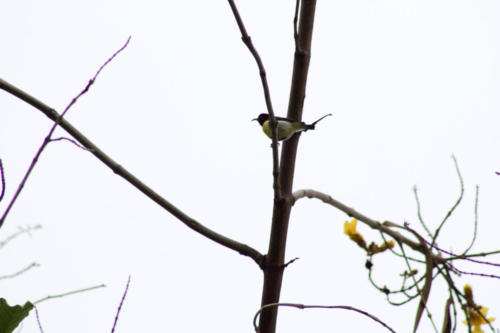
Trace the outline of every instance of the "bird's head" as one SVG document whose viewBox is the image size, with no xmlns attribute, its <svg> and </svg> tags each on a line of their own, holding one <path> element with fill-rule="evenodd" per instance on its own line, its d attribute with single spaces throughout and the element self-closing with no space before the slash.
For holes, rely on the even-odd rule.
<svg viewBox="0 0 500 333">
<path fill-rule="evenodd" d="M 252 121 L 258 121 L 258 123 L 262 126 L 266 120 L 267 121 L 269 119 L 269 115 L 265 113 L 260 114 L 257 118 L 252 119 Z"/>
</svg>

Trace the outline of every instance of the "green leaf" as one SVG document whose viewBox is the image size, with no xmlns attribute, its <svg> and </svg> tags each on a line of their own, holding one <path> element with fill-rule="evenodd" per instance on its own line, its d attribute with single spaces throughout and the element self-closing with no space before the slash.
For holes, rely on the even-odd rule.
<svg viewBox="0 0 500 333">
<path fill-rule="evenodd" d="M 33 309 L 33 303 L 28 302 L 23 306 L 18 305 L 14 306 L 9 306 L 4 298 L 0 298 L 0 333 L 11 333 L 19 324 L 25 317 L 27 317 L 31 309 Z"/>
</svg>

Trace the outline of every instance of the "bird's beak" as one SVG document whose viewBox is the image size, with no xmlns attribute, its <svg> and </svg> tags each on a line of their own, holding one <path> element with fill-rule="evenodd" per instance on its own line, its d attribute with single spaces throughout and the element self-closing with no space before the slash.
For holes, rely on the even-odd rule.
<svg viewBox="0 0 500 333">
<path fill-rule="evenodd" d="M 255 121 L 259 119 L 257 118 L 255 118 L 250 121 Z"/>
</svg>

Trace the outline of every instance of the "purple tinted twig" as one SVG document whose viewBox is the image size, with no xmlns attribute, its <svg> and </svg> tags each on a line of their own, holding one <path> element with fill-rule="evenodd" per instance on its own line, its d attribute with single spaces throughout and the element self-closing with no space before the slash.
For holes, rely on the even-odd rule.
<svg viewBox="0 0 500 333">
<path fill-rule="evenodd" d="M 3 215 L 0 220 L 0 228 L 1 228 L 7 216 L 21 192 L 36 164 L 39 158 L 46 147 L 51 141 L 51 137 L 64 116 L 71 107 L 76 103 L 79 98 L 89 90 L 90 86 L 94 83 L 98 76 L 105 66 L 109 63 L 125 48 L 126 48 L 131 38 L 130 36 L 124 45 L 117 51 L 101 66 L 93 77 L 89 81 L 83 90 L 75 97 L 74 97 L 61 114 L 61 115 L 57 117 L 48 134 L 45 138 L 42 144 L 35 155 L 28 169 L 20 183 L 13 197 L 9 203 Z"/>
<path fill-rule="evenodd" d="M 4 175 L 4 170 L 2 161 L 0 158 L 0 177 L 1 187 L 0 198 L 0 202 L 3 198 L 5 193 L 5 187 L 6 187 Z"/>
<path fill-rule="evenodd" d="M 126 296 L 127 294 L 130 282 L 130 275 L 129 275 L 124 293 L 123 292 L 122 298 L 117 311 L 112 329 L 112 333 L 115 331 L 115 327 L 116 327 L 120 312 Z"/>
<path fill-rule="evenodd" d="M 70 142 L 79 148 L 86 151 L 91 151 L 91 150 L 81 145 L 77 142 L 74 140 L 70 138 L 64 137 L 57 137 L 59 138 L 54 138 L 49 141 L 55 142 L 53 141 L 68 141 Z"/>
<path fill-rule="evenodd" d="M 37 308 L 38 307 L 35 307 L 36 321 L 37 319 L 38 326 L 40 330 L 41 333 L 43 333 L 43 331 L 40 320 L 39 315 Z"/>
<path fill-rule="evenodd" d="M 463 271 L 458 269 L 454 266 L 450 264 L 449 264 L 452 268 L 452 269 L 461 274 L 468 275 L 476 276 L 493 278 L 498 279 L 500 279 L 500 276 L 492 274 L 481 273 L 469 272 Z"/>
<path fill-rule="evenodd" d="M 65 113 L 75 104 L 80 97 L 86 93 L 93 84 L 102 70 L 120 53 L 127 47 L 130 41 L 131 37 L 130 35 L 127 40 L 123 46 L 119 49 L 109 58 L 106 61 L 98 70 L 95 74 L 89 81 L 84 89 L 75 97 L 74 97 L 65 109 L 61 114 L 59 118 L 60 118 L 64 117 Z M 60 121 L 56 121 L 56 123 L 53 128 L 55 129 L 55 128 L 59 122 Z"/>
<path fill-rule="evenodd" d="M 482 264 L 484 264 L 496 267 L 500 267 L 500 264 L 484 261 L 473 259 L 472 259 L 467 256 L 462 255 L 458 255 L 440 248 L 435 245 L 432 247 L 439 251 L 448 255 L 452 256 L 453 257 L 448 259 L 463 259 L 472 262 Z M 424 241 L 429 245 L 431 244 L 427 241 Z"/>
<path fill-rule="evenodd" d="M 480 264 L 483 264 L 492 266 L 496 267 L 500 267 L 500 264 L 472 259 L 462 255 L 457 255 L 451 252 L 444 250 L 440 248 L 435 245 L 433 245 L 433 249 L 434 248 L 441 252 L 449 255 L 455 257 L 448 260 L 447 265 L 449 265 L 452 269 L 458 273 L 468 275 L 487 277 L 493 278 L 500 279 L 500 276 L 492 274 L 490 274 L 470 272 L 463 271 L 457 268 L 450 262 L 449 261 L 451 259 L 461 259 Z M 431 244 L 427 241 L 424 241 L 429 245 Z"/>
</svg>

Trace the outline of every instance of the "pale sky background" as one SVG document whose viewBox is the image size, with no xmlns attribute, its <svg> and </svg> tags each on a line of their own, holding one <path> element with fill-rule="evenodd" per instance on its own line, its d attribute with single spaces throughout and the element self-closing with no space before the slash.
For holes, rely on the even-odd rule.
<svg viewBox="0 0 500 333">
<path fill-rule="evenodd" d="M 80 92 L 96 71 L 131 35 L 130 46 L 103 71 L 94 86 L 70 111 L 66 118 L 110 156 L 190 216 L 218 232 L 266 252 L 272 207 L 271 143 L 251 119 L 266 111 L 257 66 L 242 41 L 227 1 L 5 1 L 0 1 L 0 77 L 60 111 Z M 478 238 L 473 252 L 499 250 L 500 172 L 500 45 L 500 1 L 341 0 L 318 1 L 304 118 L 308 123 L 327 113 L 334 113 L 300 139 L 294 189 L 311 188 L 322 191 L 375 219 L 410 223 L 419 230 L 412 187 L 419 187 L 423 214 L 430 227 L 436 226 L 457 198 L 459 185 L 450 155 L 455 154 L 464 178 L 465 193 L 462 203 L 443 230 L 439 246 L 460 253 L 472 239 L 475 184 L 480 185 Z M 109 332 L 129 274 L 132 282 L 115 332 L 253 332 L 252 319 L 260 304 L 262 275 L 253 261 L 197 235 L 109 170 L 92 155 L 66 142 L 50 143 L 0 233 L 0 241 L 24 226 L 42 224 L 42 229 L 19 238 L 0 250 L 1 275 L 12 273 L 35 261 L 42 265 L 13 280 L 0 280 L 0 295 L 13 304 L 104 283 L 107 288 L 42 303 L 38 306 L 44 332 Z M 358 306 L 385 321 L 398 332 L 410 332 L 417 302 L 394 308 L 368 283 L 364 253 L 342 233 L 346 215 L 317 201 L 303 199 L 293 208 L 286 259 L 301 258 L 286 269 L 281 301 L 311 304 Z M 236 1 L 248 31 L 266 66 L 275 113 L 286 115 L 293 56 L 292 21 L 295 1 L 259 1 Z M 38 111 L 1 90 L 0 95 L 0 157 L 4 161 L 8 195 L 0 205 L 2 212 L 52 123 Z M 360 315 L 345 311 L 280 309 L 278 332 L 388 332 L 383 327 Z M 489 314 L 500 319 L 500 280 L 464 276 L 456 280 L 459 286 L 471 282 L 477 302 L 490 308 Z M 374 257 L 374 275 L 379 284 L 397 288 L 404 264 L 385 253 Z M 437 327 L 441 327 L 446 288 L 442 282 L 434 283 L 430 301 Z M 39 332 L 33 312 L 18 332 Z M 378 234 L 359 224 L 358 228 L 368 240 L 380 241 Z M 460 269 L 500 274 L 484 267 L 459 264 Z M 425 318 L 420 332 L 433 332 Z M 460 312 L 458 332 L 467 332 Z"/>
</svg>

